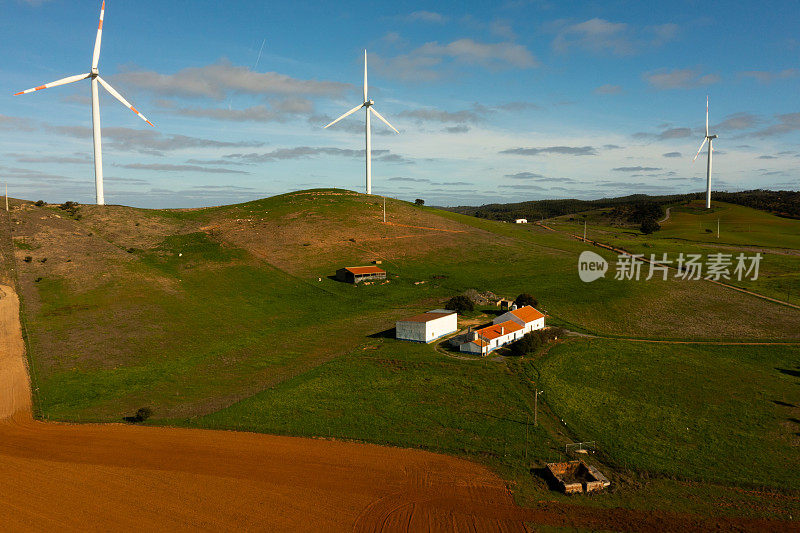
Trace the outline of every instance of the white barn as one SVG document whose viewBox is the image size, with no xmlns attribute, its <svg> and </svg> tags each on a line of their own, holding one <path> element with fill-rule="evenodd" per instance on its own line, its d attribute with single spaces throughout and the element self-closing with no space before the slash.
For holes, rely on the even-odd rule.
<svg viewBox="0 0 800 533">
<path fill-rule="evenodd" d="M 453 311 L 438 309 L 403 319 L 396 322 L 396 339 L 428 343 L 432 342 L 442 337 L 457 331 L 457 313 Z"/>
</svg>

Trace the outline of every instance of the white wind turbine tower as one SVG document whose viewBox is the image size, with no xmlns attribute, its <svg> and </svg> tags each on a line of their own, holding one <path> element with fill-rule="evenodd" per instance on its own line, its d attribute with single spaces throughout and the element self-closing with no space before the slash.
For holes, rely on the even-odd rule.
<svg viewBox="0 0 800 533">
<path fill-rule="evenodd" d="M 98 205 L 104 205 L 103 177 L 101 143 L 101 136 L 99 106 L 99 94 L 98 83 L 104 87 L 110 94 L 135 113 L 143 120 L 152 126 L 154 125 L 117 92 L 111 85 L 99 76 L 98 67 L 104 16 L 105 4 L 104 0 L 101 9 L 99 22 L 92 59 L 91 72 L 65 78 L 17 93 L 15 96 L 53 87 L 67 84 L 91 78 L 92 108 L 93 134 L 94 144 L 94 157 L 96 184 L 96 200 Z"/>
<path fill-rule="evenodd" d="M 370 113 L 374 113 L 375 116 L 397 133 L 400 132 L 395 128 L 382 116 L 377 111 L 374 107 L 374 101 L 368 99 L 367 64 L 367 52 L 365 49 L 364 56 L 364 79 L 363 94 L 364 102 L 344 114 L 324 127 L 323 129 L 327 128 L 332 125 L 362 108 L 365 108 L 365 126 L 366 148 L 366 194 L 371 194 L 371 136 Z"/>
<path fill-rule="evenodd" d="M 712 168 L 713 140 L 717 138 L 717 135 L 709 135 L 709 112 L 708 95 L 707 97 L 706 118 L 705 133 L 705 137 L 698 150 L 697 154 L 693 157 L 693 162 L 696 160 L 703 148 L 706 142 L 708 142 L 707 171 L 706 204 L 706 208 L 711 209 L 711 176 Z"/>
</svg>

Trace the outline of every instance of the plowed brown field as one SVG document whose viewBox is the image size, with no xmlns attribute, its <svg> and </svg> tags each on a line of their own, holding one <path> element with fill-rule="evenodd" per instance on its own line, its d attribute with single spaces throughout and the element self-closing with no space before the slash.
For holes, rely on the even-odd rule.
<svg viewBox="0 0 800 533">
<path fill-rule="evenodd" d="M 17 296 L 11 288 L 0 285 L 0 531 L 126 530 L 149 531 L 157 530 L 372 531 L 525 531 L 525 522 L 560 526 L 652 531 L 725 529 L 748 530 L 787 530 L 787 523 L 705 519 L 662 512 L 650 513 L 620 509 L 602 510 L 547 502 L 536 509 L 522 509 L 514 503 L 502 480 L 483 466 L 451 457 L 426 452 L 352 443 L 232 432 L 110 425 L 77 425 L 36 422 L 31 417 L 30 388 L 24 361 L 24 347 L 19 325 Z"/>
</svg>

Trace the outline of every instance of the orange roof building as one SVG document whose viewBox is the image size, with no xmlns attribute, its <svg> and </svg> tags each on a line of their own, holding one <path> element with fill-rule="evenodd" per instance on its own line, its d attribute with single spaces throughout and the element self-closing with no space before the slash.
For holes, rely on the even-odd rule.
<svg viewBox="0 0 800 533">
<path fill-rule="evenodd" d="M 485 355 L 498 348 L 515 341 L 531 331 L 544 328 L 545 315 L 531 306 L 526 306 L 507 312 L 495 318 L 492 325 L 474 331 L 470 340 L 460 345 L 460 351 L 477 354 Z"/>
<path fill-rule="evenodd" d="M 362 281 L 377 279 L 386 279 L 387 275 L 385 270 L 373 265 L 365 266 L 345 267 L 337 270 L 336 276 L 339 281 L 356 284 Z"/>
</svg>

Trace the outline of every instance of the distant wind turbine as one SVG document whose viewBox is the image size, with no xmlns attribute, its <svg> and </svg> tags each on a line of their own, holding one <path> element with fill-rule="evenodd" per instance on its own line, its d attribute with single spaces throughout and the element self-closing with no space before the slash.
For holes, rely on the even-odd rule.
<svg viewBox="0 0 800 533">
<path fill-rule="evenodd" d="M 717 135 L 709 135 L 709 110 L 708 95 L 707 97 L 706 118 L 705 133 L 705 137 L 698 150 L 697 154 L 693 157 L 693 162 L 696 160 L 703 148 L 706 142 L 708 142 L 707 171 L 706 203 L 706 208 L 711 209 L 711 183 L 712 161 L 713 148 L 712 146 L 713 140 L 717 138 Z"/>
<path fill-rule="evenodd" d="M 366 194 L 371 194 L 371 138 L 370 113 L 372 113 L 379 119 L 397 133 L 400 132 L 395 128 L 382 116 L 377 111 L 374 107 L 374 101 L 368 99 L 367 60 L 367 52 L 365 49 L 364 54 L 364 79 L 363 94 L 364 102 L 344 114 L 324 127 L 323 129 L 327 128 L 362 108 L 365 108 L 365 126 L 366 148 Z"/>
<path fill-rule="evenodd" d="M 103 177 L 101 143 L 101 136 L 99 106 L 99 96 L 98 83 L 104 87 L 110 94 L 135 113 L 143 120 L 152 126 L 154 126 L 151 122 L 118 93 L 112 86 L 99 76 L 98 67 L 105 7 L 105 2 L 103 0 L 92 60 L 91 72 L 65 78 L 17 93 L 14 96 L 80 81 L 88 78 L 91 79 L 93 132 L 94 146 L 94 157 L 96 184 L 96 200 L 98 205 L 104 205 Z"/>
</svg>

